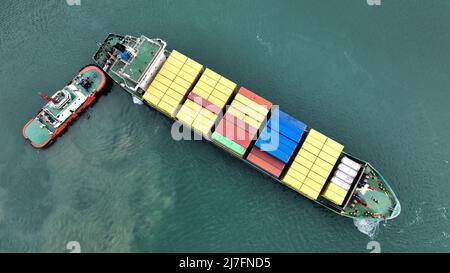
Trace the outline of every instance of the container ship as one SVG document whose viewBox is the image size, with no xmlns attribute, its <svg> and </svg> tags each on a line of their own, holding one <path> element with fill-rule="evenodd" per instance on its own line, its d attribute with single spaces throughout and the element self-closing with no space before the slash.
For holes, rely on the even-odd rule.
<svg viewBox="0 0 450 273">
<path fill-rule="evenodd" d="M 26 123 L 22 130 L 23 136 L 36 148 L 44 148 L 54 140 L 68 125 L 74 119 L 89 105 L 96 99 L 96 94 L 103 89 L 108 78 L 101 69 L 94 65 L 90 65 L 80 70 L 79 74 L 63 88 L 50 97 L 40 92 L 41 97 L 48 103 L 38 112 L 37 116 Z"/>
<path fill-rule="evenodd" d="M 93 58 L 97 65 L 136 100 L 141 101 L 187 128 L 229 154 L 309 199 L 340 215 L 351 218 L 378 221 L 389 220 L 398 216 L 401 210 L 400 203 L 386 180 L 372 165 L 345 152 L 343 145 L 285 112 L 268 100 L 197 62 L 176 50 L 168 51 L 166 42 L 159 38 L 137 37 L 126 35 L 109 34 L 103 42 L 98 44 L 98 48 Z"/>
</svg>

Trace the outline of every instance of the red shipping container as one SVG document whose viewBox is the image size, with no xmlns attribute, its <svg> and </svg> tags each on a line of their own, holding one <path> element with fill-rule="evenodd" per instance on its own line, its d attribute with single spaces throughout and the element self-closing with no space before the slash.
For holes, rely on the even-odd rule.
<svg viewBox="0 0 450 273">
<path fill-rule="evenodd" d="M 255 154 L 251 153 L 250 153 L 247 158 L 248 161 L 251 162 L 256 165 L 262 169 L 275 176 L 278 177 L 281 175 L 282 170 L 278 169 L 269 163 L 258 157 Z"/>
<path fill-rule="evenodd" d="M 250 135 L 250 133 L 230 122 L 225 119 L 222 119 L 218 126 L 217 126 L 215 131 L 232 140 L 243 147 L 246 148 L 249 146 L 254 136 Z"/>
<path fill-rule="evenodd" d="M 286 164 L 283 162 L 274 157 L 267 153 L 262 151 L 257 147 L 255 146 L 250 153 L 257 157 L 263 160 L 268 163 L 272 166 L 276 168 L 276 169 L 283 170 Z"/>
<path fill-rule="evenodd" d="M 244 96 L 261 105 L 266 107 L 267 109 L 271 109 L 272 105 L 272 103 L 266 100 L 259 96 L 247 89 L 243 87 L 240 87 L 239 93 Z"/>
<path fill-rule="evenodd" d="M 250 133 L 253 136 L 257 134 L 257 129 L 252 126 L 248 124 L 244 121 L 234 116 L 227 112 L 223 118 L 227 120 Z"/>
<path fill-rule="evenodd" d="M 222 110 L 221 109 L 221 108 L 207 100 L 208 99 L 205 99 L 193 92 L 190 92 L 188 96 L 189 99 L 194 102 L 216 114 L 220 114 Z"/>
</svg>

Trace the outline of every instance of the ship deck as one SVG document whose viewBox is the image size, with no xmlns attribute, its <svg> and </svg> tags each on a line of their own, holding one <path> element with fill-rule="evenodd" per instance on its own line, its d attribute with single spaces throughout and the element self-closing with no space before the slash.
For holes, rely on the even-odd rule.
<svg viewBox="0 0 450 273">
<path fill-rule="evenodd" d="M 162 46 L 145 39 L 140 39 L 140 42 L 135 39 L 125 39 L 121 36 L 110 35 L 105 41 L 94 58 L 97 64 L 102 67 L 110 60 L 114 60 L 111 66 L 108 70 L 111 72 L 106 71 L 116 83 L 125 85 L 125 89 L 132 94 L 140 98 L 143 96 L 139 91 L 133 91 L 136 87 L 141 77 L 154 59 L 161 47 Z M 112 54 L 114 51 L 113 47 L 117 43 L 121 43 L 136 50 L 136 56 L 132 58 L 131 62 L 126 62 L 118 61 L 118 57 Z"/>
<path fill-rule="evenodd" d="M 132 62 L 125 66 L 123 70 L 123 74 L 129 75 L 129 77 L 132 81 L 137 82 L 141 76 L 145 71 L 145 70 L 152 61 L 154 57 L 160 48 L 160 46 L 156 44 L 150 42 L 146 40 L 142 40 L 142 42 L 138 50 L 137 55 L 132 61 Z"/>
<path fill-rule="evenodd" d="M 96 71 L 88 71 L 83 74 L 82 77 L 85 78 L 89 77 L 91 80 L 94 79 L 94 81 L 91 87 L 87 89 L 83 86 L 81 84 L 77 79 L 73 84 L 77 89 L 75 92 L 68 87 L 63 88 L 70 94 L 70 100 L 68 105 L 71 105 L 76 99 L 81 98 L 82 102 L 91 94 L 95 91 L 95 87 L 99 85 L 102 78 L 98 76 Z M 46 108 L 53 116 L 57 117 L 63 113 L 68 107 L 62 108 L 58 108 L 52 107 L 52 103 L 47 103 L 44 108 Z"/>
<path fill-rule="evenodd" d="M 372 188 L 374 190 L 368 189 L 357 189 L 356 194 L 362 201 L 366 203 L 366 206 L 360 202 L 355 204 L 351 204 L 345 209 L 345 213 L 350 215 L 354 217 L 369 217 L 381 215 L 390 215 L 392 211 L 395 206 L 395 199 L 390 195 L 389 191 L 385 186 L 385 181 L 377 174 L 375 170 L 368 166 L 364 175 L 368 175 L 367 182 Z"/>
</svg>

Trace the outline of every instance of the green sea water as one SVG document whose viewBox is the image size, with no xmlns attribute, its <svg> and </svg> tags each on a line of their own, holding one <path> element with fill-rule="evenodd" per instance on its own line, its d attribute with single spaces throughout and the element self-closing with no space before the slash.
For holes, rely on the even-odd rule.
<svg viewBox="0 0 450 273">
<path fill-rule="evenodd" d="M 450 1 L 402 0 L 391 1 L 381 0 L 381 6 L 369 6 L 365 0 L 310 1 L 223 1 L 130 1 L 80 0 L 81 5 L 68 5 L 65 0 L 37 1 L 19 1 L 5 0 L 0 11 L 0 144 L 0 252 L 67 252 L 67 242 L 78 241 L 83 252 L 366 252 L 371 240 L 379 241 L 382 252 L 450 252 L 450 106 L 450 15 Z M 51 94 L 66 84 L 90 59 L 99 42 L 110 32 L 160 37 L 167 41 L 170 49 L 176 49 L 279 105 L 281 109 L 345 144 L 347 151 L 372 163 L 390 182 L 402 204 L 402 213 L 397 219 L 370 230 L 361 224 L 334 214 L 280 185 L 208 143 L 199 141 L 174 141 L 171 137 L 171 121 L 146 106 L 133 104 L 130 97 L 117 86 L 79 117 L 55 144 L 44 150 L 35 150 L 21 137 L 21 127 L 44 105 L 37 93 L 43 91 Z"/>
</svg>

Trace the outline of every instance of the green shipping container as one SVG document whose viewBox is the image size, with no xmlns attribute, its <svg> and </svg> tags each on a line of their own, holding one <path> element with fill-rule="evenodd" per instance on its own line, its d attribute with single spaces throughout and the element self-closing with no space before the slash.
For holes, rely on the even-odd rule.
<svg viewBox="0 0 450 273">
<path fill-rule="evenodd" d="M 233 141 L 230 139 L 216 132 L 215 131 L 212 135 L 212 139 L 216 141 L 226 147 L 230 149 L 240 155 L 244 155 L 246 149 Z"/>
</svg>

